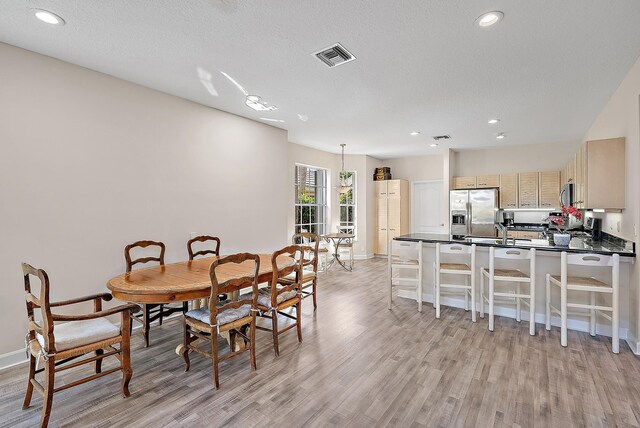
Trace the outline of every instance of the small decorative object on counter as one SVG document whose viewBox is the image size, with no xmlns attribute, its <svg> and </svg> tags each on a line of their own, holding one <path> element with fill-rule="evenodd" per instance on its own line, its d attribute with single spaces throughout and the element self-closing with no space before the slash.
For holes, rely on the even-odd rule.
<svg viewBox="0 0 640 428">
<path fill-rule="evenodd" d="M 378 181 L 391 180 L 392 178 L 390 167 L 378 167 L 380 168 L 376 168 L 374 173 L 373 178 L 374 181 Z"/>
<path fill-rule="evenodd" d="M 553 239 L 555 246 L 568 246 L 572 236 L 566 231 L 569 224 L 569 217 L 572 216 L 579 221 L 582 217 L 582 213 L 578 209 L 571 205 L 567 207 L 562 204 L 561 211 L 561 215 L 549 215 L 546 219 L 549 225 L 555 227 L 559 233 L 553 233 Z"/>
</svg>

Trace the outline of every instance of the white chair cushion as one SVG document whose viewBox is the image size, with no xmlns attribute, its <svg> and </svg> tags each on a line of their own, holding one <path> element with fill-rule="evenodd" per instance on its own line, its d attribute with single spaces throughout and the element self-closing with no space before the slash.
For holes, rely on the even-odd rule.
<svg viewBox="0 0 640 428">
<path fill-rule="evenodd" d="M 262 307 L 271 308 L 271 288 L 265 288 L 259 290 L 257 301 L 257 304 Z M 277 304 L 279 304 L 296 297 L 297 293 L 294 289 L 286 292 L 282 293 L 277 296 Z M 239 297 L 242 299 L 251 299 L 251 295 L 246 295 Z"/>
<path fill-rule="evenodd" d="M 232 308 L 224 310 L 218 313 L 216 318 L 218 325 L 224 325 L 242 318 L 249 316 L 251 311 L 251 305 L 246 304 L 236 308 Z M 185 315 L 188 317 L 195 319 L 209 325 L 211 312 L 209 308 L 201 308 L 199 309 L 195 309 L 188 311 Z"/>
<path fill-rule="evenodd" d="M 55 324 L 54 331 L 55 351 L 59 352 L 108 339 L 120 335 L 120 329 L 105 318 L 99 318 L 86 320 L 73 321 L 62 324 Z M 44 349 L 44 337 L 39 334 L 35 335 L 42 348 Z"/>
</svg>

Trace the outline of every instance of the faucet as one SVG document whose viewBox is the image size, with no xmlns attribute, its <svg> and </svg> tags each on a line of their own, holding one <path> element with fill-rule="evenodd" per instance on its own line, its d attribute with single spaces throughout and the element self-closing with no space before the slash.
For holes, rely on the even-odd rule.
<svg viewBox="0 0 640 428">
<path fill-rule="evenodd" d="M 507 231 L 506 227 L 503 224 L 499 223 L 495 222 L 497 223 L 494 223 L 494 228 L 498 230 L 498 231 L 502 233 L 502 243 L 503 245 L 507 245 L 508 240 Z"/>
</svg>

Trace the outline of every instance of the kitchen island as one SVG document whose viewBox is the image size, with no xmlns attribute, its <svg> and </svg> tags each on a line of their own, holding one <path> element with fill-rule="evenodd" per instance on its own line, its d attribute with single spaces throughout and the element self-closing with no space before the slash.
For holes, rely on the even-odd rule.
<svg viewBox="0 0 640 428">
<path fill-rule="evenodd" d="M 535 273 L 536 295 L 536 320 L 538 333 L 544 330 L 545 296 L 545 276 L 548 272 L 553 275 L 560 275 L 560 254 L 564 251 L 571 253 L 592 253 L 605 255 L 620 254 L 620 339 L 627 339 L 630 309 L 628 304 L 629 300 L 630 274 L 630 264 L 635 262 L 635 246 L 632 242 L 603 233 L 603 239 L 593 240 L 585 236 L 573 237 L 568 247 L 556 246 L 543 239 L 509 239 L 507 244 L 503 244 L 502 239 L 494 238 L 468 237 L 460 238 L 445 234 L 413 233 L 394 238 L 395 241 L 421 243 L 423 247 L 423 292 L 422 301 L 433 303 L 435 247 L 436 243 L 447 244 L 454 243 L 476 245 L 476 283 L 479 283 L 479 274 L 480 268 L 489 266 L 489 247 L 503 248 L 536 249 L 536 269 Z M 589 332 L 589 323 L 586 318 L 569 316 L 568 329 Z M 515 307 L 509 306 L 496 306 L 496 315 L 516 319 Z M 464 300 L 462 296 L 458 297 L 443 297 L 441 301 L 443 305 L 464 308 Z M 590 268 L 583 268 L 585 272 L 575 272 L 579 275 L 590 276 L 606 282 L 611 282 L 601 271 L 595 271 Z M 597 334 L 612 336 L 610 322 L 603 320 L 603 324 L 597 323 Z M 415 292 L 398 290 L 398 296 L 415 299 Z M 552 326 L 560 326 L 560 319 L 552 316 Z M 528 321 L 527 314 L 523 313 L 523 322 Z M 478 297 L 476 311 L 482 300 Z M 572 267 L 569 269 L 582 269 Z"/>
</svg>

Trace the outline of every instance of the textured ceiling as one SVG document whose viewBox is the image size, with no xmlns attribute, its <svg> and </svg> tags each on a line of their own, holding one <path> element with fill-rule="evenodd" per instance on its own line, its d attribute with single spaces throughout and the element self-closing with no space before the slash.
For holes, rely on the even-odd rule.
<svg viewBox="0 0 640 428">
<path fill-rule="evenodd" d="M 430 153 L 448 147 L 460 149 L 581 139 L 640 54 L 640 0 L 535 0 L 404 0 L 400 1 L 330 0 L 222 0 L 158 1 L 124 0 L 42 1 L 4 0 L 0 2 L 0 40 L 187 99 L 253 119 L 271 117 L 286 121 L 275 125 L 289 130 L 289 141 L 338 153 L 340 143 L 347 143 L 347 153 L 368 154 L 383 158 Z M 312 56 L 313 52 L 339 41 L 357 57 L 356 61 L 331 69 Z M 219 71 L 230 74 L 250 92 L 281 108 L 268 114 L 255 112 L 244 105 L 244 96 Z M 34 18 L 31 7 L 43 8 L 61 15 L 68 23 L 60 28 L 44 24 Z M 473 21 L 485 11 L 504 10 L 504 20 L 496 26 L 481 30 Z M 211 74 L 210 82 L 219 95 L 214 97 L 199 80 L 198 67 Z M 451 134 L 452 140 L 430 149 L 431 135 Z M 491 116 L 502 119 L 496 127 L 486 124 Z M 495 133 L 506 132 L 507 138 L 498 143 Z M 298 114 L 308 115 L 308 122 L 299 121 Z M 422 133 L 415 138 L 408 134 L 415 129 Z"/>
</svg>

